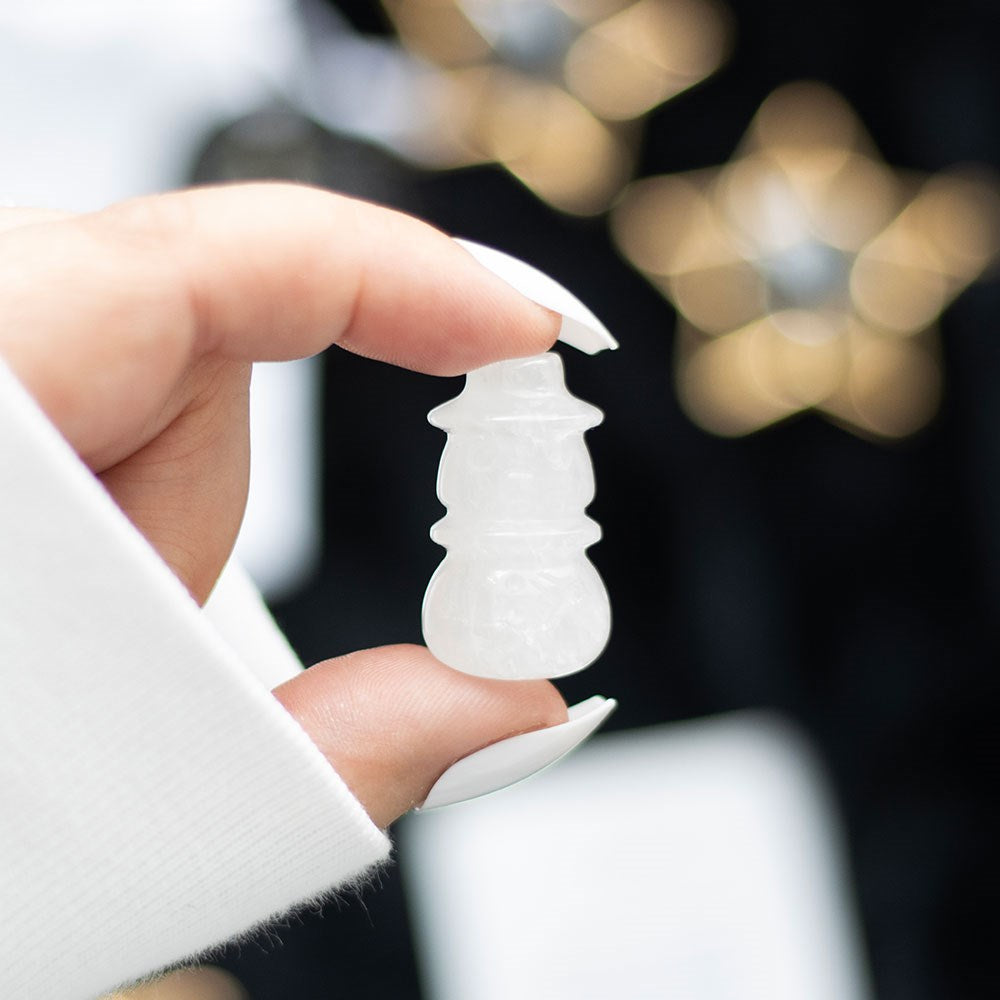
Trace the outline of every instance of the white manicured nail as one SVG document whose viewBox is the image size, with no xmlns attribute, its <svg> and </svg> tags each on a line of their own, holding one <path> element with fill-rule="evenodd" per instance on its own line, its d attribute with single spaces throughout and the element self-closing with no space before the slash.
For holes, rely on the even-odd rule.
<svg viewBox="0 0 1000 1000">
<path fill-rule="evenodd" d="M 501 251 L 465 239 L 456 239 L 457 243 L 465 249 L 482 265 L 509 284 L 530 300 L 562 315 L 563 321 L 558 339 L 588 354 L 595 354 L 604 349 L 617 349 L 618 343 L 597 317 L 574 295 L 552 278 L 528 264 Z"/>
<path fill-rule="evenodd" d="M 420 809 L 427 810 L 477 797 L 511 785 L 549 766 L 578 746 L 600 726 L 617 706 L 616 700 L 594 696 L 568 709 L 569 720 L 563 724 L 514 736 L 491 745 L 460 760 L 445 771 L 431 789 Z"/>
</svg>

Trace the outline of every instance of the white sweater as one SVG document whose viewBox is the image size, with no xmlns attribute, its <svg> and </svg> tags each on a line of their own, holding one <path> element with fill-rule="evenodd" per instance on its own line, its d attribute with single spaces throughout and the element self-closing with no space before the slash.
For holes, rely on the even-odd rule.
<svg viewBox="0 0 1000 1000">
<path fill-rule="evenodd" d="M 0 996 L 6 1000 L 85 999 L 199 952 L 357 876 L 388 855 L 389 844 L 302 730 L 268 690 L 300 668 L 249 583 L 230 568 L 203 612 L 104 491 L 5 366 L 0 362 Z"/>
</svg>

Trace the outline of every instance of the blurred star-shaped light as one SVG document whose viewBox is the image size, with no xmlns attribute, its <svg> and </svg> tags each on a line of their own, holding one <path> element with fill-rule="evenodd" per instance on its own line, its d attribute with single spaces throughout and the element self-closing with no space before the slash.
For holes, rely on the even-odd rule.
<svg viewBox="0 0 1000 1000">
<path fill-rule="evenodd" d="M 639 122 L 652 108 L 705 78 L 721 64 L 728 47 L 728 20 L 715 0 L 383 0 L 403 43 L 435 70 L 423 80 L 425 102 L 433 109 L 423 140 L 421 158 L 443 167 L 499 162 L 540 197 L 564 211 L 585 215 L 603 212 L 630 177 Z"/>
<path fill-rule="evenodd" d="M 853 111 L 839 95 L 818 83 L 784 85 L 763 102 L 734 158 L 722 168 L 643 179 L 629 186 L 612 215 L 615 237 L 624 254 L 672 301 L 678 311 L 677 380 L 682 405 L 696 423 L 719 435 L 741 436 L 803 410 L 814 409 L 861 433 L 888 438 L 905 436 L 925 424 L 936 410 L 940 389 L 936 320 L 947 304 L 993 260 L 1000 244 L 1000 198 L 992 181 L 956 171 L 919 179 L 892 172 L 881 159 Z"/>
</svg>

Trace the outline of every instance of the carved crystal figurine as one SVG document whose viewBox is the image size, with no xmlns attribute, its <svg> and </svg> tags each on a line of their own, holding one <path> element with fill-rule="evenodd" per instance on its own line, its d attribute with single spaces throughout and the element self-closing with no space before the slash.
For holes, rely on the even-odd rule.
<svg viewBox="0 0 1000 1000">
<path fill-rule="evenodd" d="M 445 664 L 474 675 L 510 679 L 557 677 L 584 669 L 601 653 L 610 632 L 610 607 L 605 587 L 584 551 L 600 538 L 600 527 L 583 512 L 594 496 L 594 476 L 583 433 L 603 420 L 601 411 L 567 393 L 560 356 L 548 354 L 496 363 L 470 373 L 462 394 L 430 412 L 429 421 L 449 433 L 438 474 L 438 495 L 449 513 L 431 529 L 431 537 L 448 552 L 430 581 L 423 604 L 423 634 L 429 649 Z"/>
</svg>

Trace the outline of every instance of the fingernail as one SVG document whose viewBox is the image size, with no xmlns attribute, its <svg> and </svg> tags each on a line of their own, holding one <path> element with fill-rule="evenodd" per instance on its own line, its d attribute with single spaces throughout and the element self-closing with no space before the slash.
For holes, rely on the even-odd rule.
<svg viewBox="0 0 1000 1000">
<path fill-rule="evenodd" d="M 617 349 L 618 343 L 599 319 L 574 295 L 552 278 L 530 265 L 501 251 L 464 239 L 454 240 L 474 257 L 480 264 L 505 281 L 527 298 L 562 316 L 562 325 L 558 339 L 588 354 L 595 354 L 604 349 Z"/>
<path fill-rule="evenodd" d="M 559 725 L 514 736 L 491 745 L 460 760 L 445 771 L 431 789 L 419 810 L 426 810 L 470 799 L 507 787 L 549 766 L 577 747 L 601 726 L 617 705 L 616 700 L 594 696 L 568 709 L 568 721 Z"/>
</svg>

